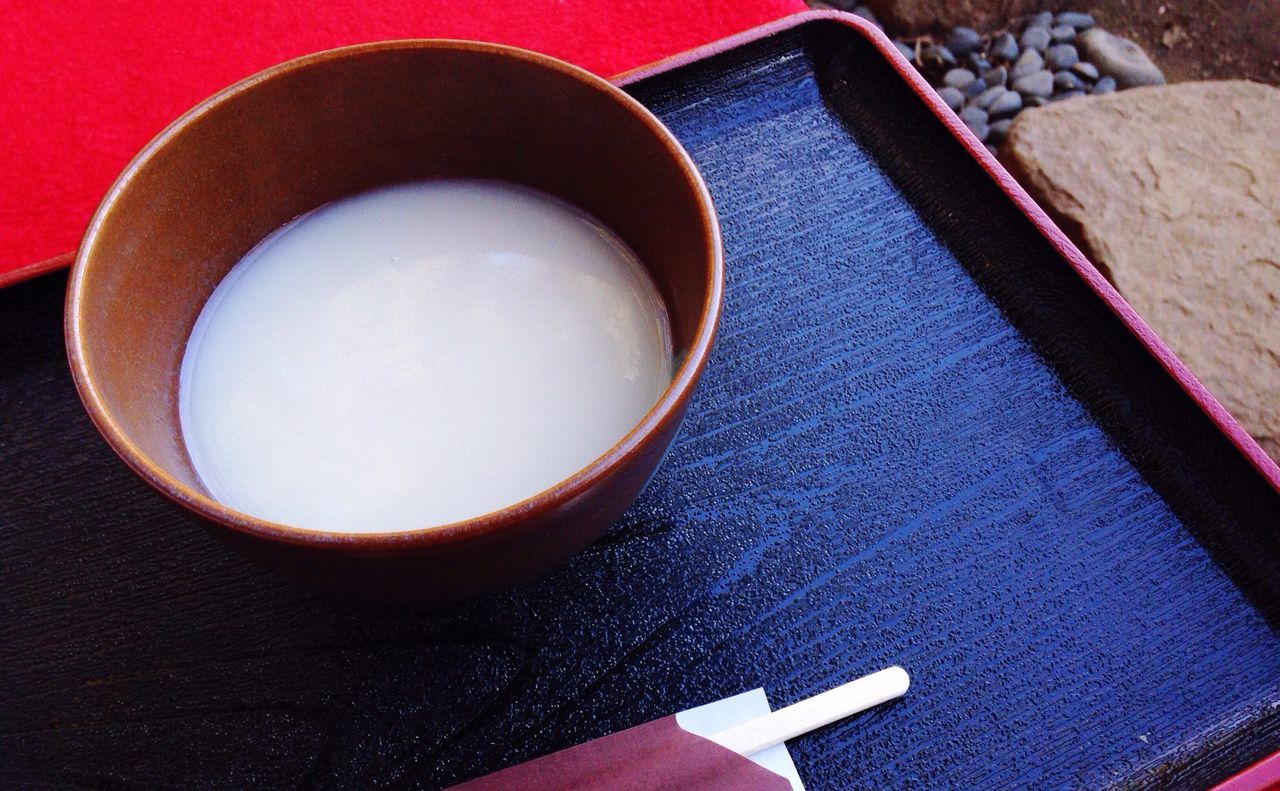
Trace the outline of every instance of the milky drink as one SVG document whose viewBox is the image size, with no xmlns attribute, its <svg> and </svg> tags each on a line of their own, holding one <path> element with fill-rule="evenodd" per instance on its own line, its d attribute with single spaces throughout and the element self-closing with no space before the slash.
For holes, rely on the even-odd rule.
<svg viewBox="0 0 1280 791">
<path fill-rule="evenodd" d="M 656 289 L 633 252 L 611 232 L 582 211 L 540 192 L 495 181 L 443 180 L 410 183 L 366 192 L 327 205 L 282 227 L 247 254 L 217 287 L 195 323 L 181 368 L 179 408 L 182 430 L 195 470 L 216 501 L 256 517 L 302 528 L 349 532 L 401 531 L 481 516 L 537 494 L 581 470 L 623 437 L 655 403 L 673 375 L 667 314 Z"/>
</svg>

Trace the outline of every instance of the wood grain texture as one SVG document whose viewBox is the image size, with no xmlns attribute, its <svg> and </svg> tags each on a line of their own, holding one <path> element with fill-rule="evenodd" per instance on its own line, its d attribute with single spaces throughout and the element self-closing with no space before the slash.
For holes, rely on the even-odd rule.
<svg viewBox="0 0 1280 791">
<path fill-rule="evenodd" d="M 1217 431 L 858 36 L 821 22 L 631 86 L 683 139 L 705 173 L 723 220 L 729 276 L 724 324 L 713 359 L 675 448 L 640 500 L 605 538 L 539 583 L 438 612 L 380 609 L 325 599 L 252 568 L 150 492 L 110 454 L 83 414 L 66 371 L 60 332 L 63 275 L 55 274 L 0 292 L 0 702 L 0 786 L 442 786 L 758 685 L 780 706 L 893 663 L 908 669 L 914 684 L 905 699 L 791 742 L 797 765 L 809 788 L 1203 786 L 1280 747 L 1280 671 L 1280 499 Z"/>
</svg>

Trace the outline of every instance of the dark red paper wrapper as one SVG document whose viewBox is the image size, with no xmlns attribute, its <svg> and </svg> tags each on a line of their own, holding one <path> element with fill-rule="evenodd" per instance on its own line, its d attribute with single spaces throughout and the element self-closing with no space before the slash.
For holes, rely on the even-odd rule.
<svg viewBox="0 0 1280 791">
<path fill-rule="evenodd" d="M 680 727 L 672 715 L 536 759 L 453 787 L 451 791 L 494 791 L 514 789 L 521 791 L 560 791 L 565 788 L 622 791 L 648 791 L 684 789 L 715 791 L 789 791 L 791 785 L 787 779 L 760 766 L 749 759 Z"/>
</svg>

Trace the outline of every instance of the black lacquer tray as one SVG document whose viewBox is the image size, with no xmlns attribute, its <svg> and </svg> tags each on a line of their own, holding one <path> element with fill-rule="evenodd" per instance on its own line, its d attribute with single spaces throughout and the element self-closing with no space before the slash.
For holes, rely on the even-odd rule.
<svg viewBox="0 0 1280 791">
<path fill-rule="evenodd" d="M 763 685 L 778 706 L 890 664 L 906 666 L 914 680 L 906 699 L 791 742 L 791 752 L 809 788 L 1205 786 L 1280 748 L 1280 496 L 1255 450 L 1044 221 L 934 106 L 870 31 L 849 21 L 809 15 L 632 76 L 628 88 L 669 124 L 702 167 L 722 217 L 728 268 L 725 317 L 715 353 L 677 445 L 638 503 L 604 539 L 539 583 L 442 611 L 391 610 L 325 599 L 255 569 L 149 490 L 110 453 L 85 417 L 66 369 L 60 324 L 65 275 L 55 273 L 0 292 L 0 784 L 91 786 L 443 786 L 671 712 Z"/>
</svg>

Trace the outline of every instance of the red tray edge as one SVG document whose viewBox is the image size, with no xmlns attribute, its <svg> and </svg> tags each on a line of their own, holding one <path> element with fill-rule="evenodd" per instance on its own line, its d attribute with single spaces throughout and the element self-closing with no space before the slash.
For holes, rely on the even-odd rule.
<svg viewBox="0 0 1280 791">
<path fill-rule="evenodd" d="M 68 267 L 74 260 L 77 253 L 73 251 L 35 262 L 20 266 L 15 269 L 0 273 L 0 289 L 4 288 L 49 272 Z"/>
<path fill-rule="evenodd" d="M 1280 467 L 1261 447 L 1153 330 L 1047 214 L 947 105 L 878 27 L 852 14 L 830 10 L 811 10 L 790 15 L 709 44 L 619 74 L 612 80 L 621 86 L 677 68 L 818 19 L 828 19 L 854 29 L 870 41 L 942 123 L 1014 203 L 1086 283 L 1190 397 L 1275 489 L 1280 492 Z M 1280 750 L 1213 786 L 1212 791 L 1260 791 L 1280 786 Z"/>
<path fill-rule="evenodd" d="M 786 31 L 811 21 L 828 20 L 843 24 L 859 32 L 879 50 L 920 98 L 979 163 L 988 174 L 1095 293 L 1179 384 L 1272 486 L 1280 492 L 1280 464 L 1270 458 L 1255 441 L 1125 300 L 1013 177 L 945 104 L 879 28 L 850 13 L 827 10 L 815 10 L 797 13 L 720 40 L 623 73 L 612 80 L 623 86 L 723 52 L 732 48 Z"/>
<path fill-rule="evenodd" d="M 1209 791 L 1261 791 L 1265 789 L 1271 789 L 1280 788 L 1280 752 L 1276 752 L 1239 772 L 1214 787 Z"/>
<path fill-rule="evenodd" d="M 817 20 L 831 20 L 853 28 L 873 44 L 928 107 L 1085 282 L 1153 356 L 1275 489 L 1280 492 L 1280 465 L 1272 459 L 1077 248 L 1027 192 L 957 117 L 879 28 L 850 13 L 828 10 L 814 10 L 799 12 L 625 72 L 610 78 L 621 87 Z M 1215 785 L 1211 791 L 1262 791 L 1280 786 L 1280 750 Z M 0 289 L 72 265 L 77 253 L 72 251 L 0 273 Z"/>
<path fill-rule="evenodd" d="M 878 27 L 850 13 L 828 10 L 812 10 L 795 14 L 617 75 L 612 80 L 621 87 L 816 20 L 831 20 L 855 29 L 875 46 L 916 93 L 1083 280 L 1242 453 L 1275 489 L 1280 492 L 1280 467 L 1147 324 L 1005 168 L 970 131 Z M 1280 787 L 1280 750 L 1216 785 L 1210 791 L 1260 791 Z"/>
</svg>

